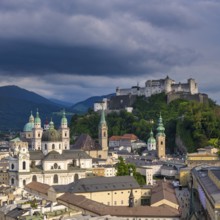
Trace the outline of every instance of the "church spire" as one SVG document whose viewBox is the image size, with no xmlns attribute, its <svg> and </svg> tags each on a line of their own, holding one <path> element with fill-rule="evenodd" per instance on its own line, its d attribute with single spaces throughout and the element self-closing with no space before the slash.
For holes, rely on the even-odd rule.
<svg viewBox="0 0 220 220">
<path fill-rule="evenodd" d="M 165 132 L 164 134 L 165 130 L 163 123 L 163 120 L 160 112 L 160 116 L 158 121 L 157 132 L 157 137 L 158 135 L 165 136 Z"/>
<path fill-rule="evenodd" d="M 100 125 L 105 124 L 106 124 L 105 115 L 104 109 L 102 105 L 102 109 L 101 116 Z"/>
</svg>

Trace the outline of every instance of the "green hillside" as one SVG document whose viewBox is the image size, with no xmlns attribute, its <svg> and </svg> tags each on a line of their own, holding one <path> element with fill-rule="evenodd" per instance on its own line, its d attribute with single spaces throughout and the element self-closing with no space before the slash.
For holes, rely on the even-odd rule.
<svg viewBox="0 0 220 220">
<path fill-rule="evenodd" d="M 210 100 L 208 104 L 204 104 L 193 101 L 181 100 L 176 100 L 167 105 L 166 100 L 166 95 L 162 93 L 163 94 L 154 95 L 149 98 L 139 97 L 138 98 L 134 105 L 134 110 L 132 114 L 123 111 L 119 113 L 110 113 L 106 118 L 109 129 L 109 136 L 114 135 L 121 135 L 125 133 L 133 133 L 146 142 L 149 136 L 150 129 L 153 129 L 155 135 L 156 132 L 157 121 L 160 113 L 161 113 L 166 130 L 166 141 L 169 151 L 172 152 L 177 149 L 176 143 L 176 139 L 184 146 L 186 147 L 188 152 L 192 152 L 201 147 L 207 146 L 211 141 L 215 140 L 215 144 L 218 145 L 218 139 L 220 136 L 220 107 Z M 73 137 L 82 133 L 89 133 L 93 138 L 97 138 L 98 132 L 99 115 L 91 111 L 83 116 L 74 115 L 71 121 L 71 131 Z"/>
</svg>

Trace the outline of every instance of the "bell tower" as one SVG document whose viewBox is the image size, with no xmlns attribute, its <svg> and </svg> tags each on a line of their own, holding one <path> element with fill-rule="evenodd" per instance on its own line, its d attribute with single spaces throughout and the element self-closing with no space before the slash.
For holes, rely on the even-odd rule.
<svg viewBox="0 0 220 220">
<path fill-rule="evenodd" d="M 157 147 L 157 154 L 158 158 L 164 158 L 166 155 L 165 148 L 166 144 L 165 146 L 165 140 L 166 136 L 164 132 L 165 132 L 165 127 L 164 129 L 163 121 L 161 115 L 161 113 L 158 121 L 157 133 L 156 137 Z"/>
<path fill-rule="evenodd" d="M 68 149 L 69 149 L 70 138 L 68 124 L 65 112 L 65 110 L 63 110 L 63 112 L 61 122 L 60 128 L 62 140 L 63 146 L 63 150 Z"/>
<path fill-rule="evenodd" d="M 102 106 L 101 119 L 99 125 L 99 143 L 101 146 L 103 151 L 106 151 L 106 156 L 107 158 L 108 146 L 108 128 L 105 118 L 105 113 L 103 108 Z"/>
<path fill-rule="evenodd" d="M 32 145 L 33 150 L 41 150 L 41 141 L 43 130 L 41 127 L 41 119 L 40 119 L 38 110 L 37 110 L 35 119 L 34 120 L 33 136 L 33 140 Z"/>
</svg>

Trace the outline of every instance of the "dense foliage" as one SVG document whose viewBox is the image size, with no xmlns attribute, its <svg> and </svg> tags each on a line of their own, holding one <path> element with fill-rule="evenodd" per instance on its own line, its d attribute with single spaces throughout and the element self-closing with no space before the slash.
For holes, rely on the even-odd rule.
<svg viewBox="0 0 220 220">
<path fill-rule="evenodd" d="M 116 167 L 117 171 L 117 176 L 126 176 L 131 175 L 131 171 L 132 173 L 132 174 L 136 180 L 139 184 L 140 185 L 144 185 L 145 183 L 145 179 L 140 173 L 136 171 L 136 168 L 133 164 L 125 163 L 122 157 L 119 157 L 119 162 L 118 162 Z"/>
<path fill-rule="evenodd" d="M 133 133 L 146 142 L 149 136 L 150 129 L 153 129 L 155 135 L 156 133 L 157 121 L 161 112 L 166 130 L 165 129 L 166 137 L 166 141 L 168 149 L 173 152 L 176 148 L 176 140 L 178 137 L 187 149 L 188 152 L 192 152 L 201 147 L 211 144 L 214 140 L 216 146 L 219 146 L 220 128 L 220 107 L 210 100 L 209 103 L 203 104 L 195 101 L 179 100 L 172 101 L 170 104 L 167 104 L 165 94 L 161 93 L 161 94 L 151 96 L 150 98 L 138 97 L 133 107 L 134 107 L 133 113 L 129 113 L 122 111 L 119 113 L 115 113 L 108 114 L 106 118 L 109 130 L 109 137 L 113 135 L 122 135 L 126 133 Z M 91 111 L 84 116 L 75 115 L 72 117 L 71 124 L 71 131 L 72 137 L 76 136 L 82 133 L 89 133 L 93 138 L 97 139 L 98 135 L 98 125 L 100 118 L 100 114 Z"/>
</svg>

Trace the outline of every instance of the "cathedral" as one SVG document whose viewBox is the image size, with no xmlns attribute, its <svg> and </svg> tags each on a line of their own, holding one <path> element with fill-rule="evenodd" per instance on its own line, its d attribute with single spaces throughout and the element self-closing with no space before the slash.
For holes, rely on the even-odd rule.
<svg viewBox="0 0 220 220">
<path fill-rule="evenodd" d="M 37 111 L 35 119 L 31 112 L 28 123 L 26 123 L 20 137 L 10 141 L 9 173 L 9 181 L 10 185 L 23 188 L 27 184 L 33 181 L 36 181 L 47 184 L 52 185 L 68 184 L 80 178 L 85 178 L 87 174 L 88 170 L 92 168 L 92 158 L 84 151 L 79 149 L 75 150 L 70 148 L 70 134 L 66 116 L 64 111 L 63 113 L 59 130 L 55 129 L 53 121 L 51 119 L 50 123 L 42 128 L 39 112 Z M 107 136 L 107 132 L 104 128 L 102 133 L 100 134 L 101 140 L 99 141 L 104 141 Z M 100 125 L 103 128 L 102 122 Z"/>
</svg>

